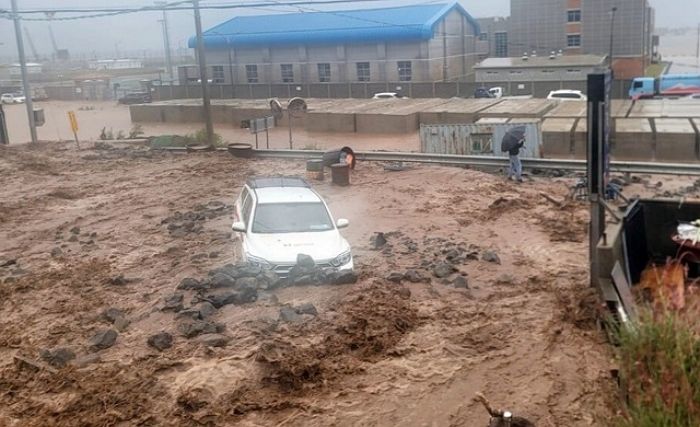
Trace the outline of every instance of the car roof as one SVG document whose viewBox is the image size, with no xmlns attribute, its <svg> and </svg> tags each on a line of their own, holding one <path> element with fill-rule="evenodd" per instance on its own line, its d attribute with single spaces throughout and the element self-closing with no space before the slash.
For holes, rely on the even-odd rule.
<svg viewBox="0 0 700 427">
<path fill-rule="evenodd" d="M 582 91 L 578 90 L 573 90 L 564 89 L 560 90 L 555 90 L 550 92 L 550 94 L 582 94 Z"/>
<path fill-rule="evenodd" d="M 254 190 L 256 195 L 258 204 L 298 203 L 317 203 L 321 202 L 320 196 L 311 189 L 304 187 L 266 187 L 264 188 L 258 188 Z"/>
<path fill-rule="evenodd" d="M 302 187 L 311 188 L 308 182 L 302 178 L 290 176 L 276 176 L 274 177 L 263 177 L 249 178 L 246 183 L 252 189 L 271 187 Z"/>
</svg>

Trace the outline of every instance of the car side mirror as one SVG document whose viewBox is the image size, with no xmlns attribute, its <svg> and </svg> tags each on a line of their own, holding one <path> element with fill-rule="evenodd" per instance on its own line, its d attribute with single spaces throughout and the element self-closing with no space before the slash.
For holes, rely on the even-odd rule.
<svg viewBox="0 0 700 427">
<path fill-rule="evenodd" d="M 240 221 L 239 221 L 232 223 L 232 230 L 236 232 L 241 232 L 245 233 L 247 231 L 246 228 L 245 223 Z"/>
<path fill-rule="evenodd" d="M 342 219 L 340 219 L 337 220 L 337 224 L 336 224 L 338 229 L 346 228 L 348 227 L 350 223 L 349 220 L 340 218 Z"/>
</svg>

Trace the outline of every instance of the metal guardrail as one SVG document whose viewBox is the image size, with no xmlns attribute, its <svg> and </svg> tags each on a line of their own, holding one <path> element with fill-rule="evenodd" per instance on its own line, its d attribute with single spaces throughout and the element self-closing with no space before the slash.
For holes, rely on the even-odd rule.
<svg viewBox="0 0 700 427">
<path fill-rule="evenodd" d="M 508 166 L 508 159 L 500 157 L 480 156 L 467 156 L 442 154 L 403 152 L 364 151 L 366 152 L 355 152 L 358 160 L 371 161 L 393 161 L 427 163 L 433 164 L 499 168 Z M 612 161 L 610 171 L 621 173 L 682 175 L 700 176 L 700 164 L 685 164 L 665 163 Z M 585 172 L 587 163 L 585 160 L 555 159 L 543 159 L 521 158 L 523 167 L 533 169 L 578 171 Z M 275 158 L 295 160 L 305 160 L 319 158 L 323 155 L 324 151 L 312 150 L 254 150 L 254 156 L 261 158 Z"/>
<path fill-rule="evenodd" d="M 356 152 L 357 159 L 365 161 L 404 162 L 411 162 L 432 164 L 466 166 L 492 168 L 502 168 L 508 166 L 509 160 L 503 157 L 479 156 L 470 156 L 426 153 L 404 152 L 369 151 Z M 700 164 L 690 164 L 643 162 L 613 161 L 610 166 L 612 172 L 623 173 L 700 176 Z M 523 168 L 549 170 L 575 171 L 586 172 L 586 160 L 521 158 Z M 260 149 L 252 151 L 255 158 L 270 158 L 294 160 L 305 160 L 321 158 L 325 151 L 317 150 Z M 161 147 L 160 149 L 170 151 L 187 151 L 186 147 Z M 226 151 L 226 148 L 218 148 L 217 151 Z"/>
</svg>

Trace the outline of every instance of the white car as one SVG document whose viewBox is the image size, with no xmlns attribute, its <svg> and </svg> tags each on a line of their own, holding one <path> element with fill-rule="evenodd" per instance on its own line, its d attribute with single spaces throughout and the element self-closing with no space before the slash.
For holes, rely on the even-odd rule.
<svg viewBox="0 0 700 427">
<path fill-rule="evenodd" d="M 314 191 L 306 181 L 300 178 L 282 177 L 263 177 L 248 180 L 235 204 L 235 221 L 231 228 L 241 236 L 241 254 L 248 263 L 268 268 L 284 278 L 296 264 L 298 254 L 305 254 L 313 258 L 317 266 L 324 268 L 331 268 L 341 271 L 352 271 L 354 267 L 350 245 L 338 230 L 349 226 L 349 220 L 339 219 L 335 222 L 326 204 L 318 193 Z"/>
<path fill-rule="evenodd" d="M 18 94 L 2 94 L 0 98 L 0 102 L 4 104 L 13 104 L 22 103 L 26 102 L 26 98 L 24 95 Z"/>
<path fill-rule="evenodd" d="M 504 92 L 502 87 L 493 87 L 488 90 L 489 94 L 494 98 L 502 98 Z"/>
<path fill-rule="evenodd" d="M 399 96 L 399 94 L 394 92 L 385 92 L 381 93 L 377 93 L 373 95 L 372 99 L 409 99 L 406 97 Z"/>
<path fill-rule="evenodd" d="M 587 96 L 579 90 L 554 90 L 556 91 L 551 91 L 547 97 L 547 99 L 551 100 L 570 101 L 587 101 Z"/>
</svg>

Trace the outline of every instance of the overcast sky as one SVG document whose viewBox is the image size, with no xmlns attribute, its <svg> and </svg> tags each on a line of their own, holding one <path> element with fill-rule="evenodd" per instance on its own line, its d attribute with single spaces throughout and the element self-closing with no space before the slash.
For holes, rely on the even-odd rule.
<svg viewBox="0 0 700 427">
<path fill-rule="evenodd" d="M 161 27 L 157 21 L 162 17 L 159 12 L 148 12 L 114 17 L 56 22 L 52 24 L 59 48 L 67 48 L 73 53 L 114 54 L 118 51 L 122 56 L 129 55 L 134 56 L 145 51 L 156 51 L 163 46 Z M 656 9 L 657 17 L 657 27 L 688 27 L 700 24 L 700 0 L 651 0 Z M 65 8 L 75 6 L 106 7 L 130 7 L 154 4 L 146 0 L 18 0 L 20 9 L 44 8 Z M 186 39 L 194 33 L 193 17 L 190 11 L 169 12 L 171 43 L 173 49 L 186 48 Z M 461 0 L 462 5 L 475 17 L 508 16 L 510 0 Z M 271 8 L 241 9 L 213 11 L 203 11 L 202 18 L 205 29 L 238 14 L 262 14 L 296 10 L 288 7 L 276 6 Z M 52 52 L 47 22 L 25 22 L 26 26 L 40 55 Z M 14 32 L 11 21 L 0 19 L 0 57 L 5 58 L 16 55 Z M 384 3 L 335 5 L 324 10 L 375 7 L 402 4 L 418 4 L 427 0 L 389 0 Z M 234 0 L 202 0 L 202 4 L 211 3 L 234 3 Z M 0 0 L 0 9 L 10 9 L 10 0 Z M 323 10 L 324 6 L 307 6 Z M 44 14 L 33 16 L 43 18 Z M 31 56 L 28 45 L 27 52 Z"/>
</svg>

